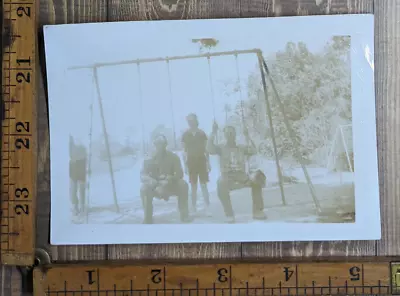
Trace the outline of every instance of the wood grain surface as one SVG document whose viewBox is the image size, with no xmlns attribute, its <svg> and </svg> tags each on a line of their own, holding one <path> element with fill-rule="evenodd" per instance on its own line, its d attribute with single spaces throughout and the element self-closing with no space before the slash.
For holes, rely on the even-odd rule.
<svg viewBox="0 0 400 296">
<path fill-rule="evenodd" d="M 342 256 L 400 256 L 400 191 L 399 166 L 400 156 L 400 147 L 397 143 L 397 137 L 400 133 L 400 99 L 400 0 L 178 0 L 40 0 L 40 25 L 49 24 L 114 21 L 170 19 L 247 17 L 309 15 L 324 14 L 375 13 L 375 65 L 378 145 L 381 194 L 382 240 L 375 242 L 371 241 L 335 242 L 243 243 L 225 244 L 201 244 L 97 246 L 67 246 L 56 247 L 48 245 L 50 196 L 49 151 L 48 120 L 44 78 L 41 84 L 38 108 L 39 144 L 38 159 L 39 171 L 38 180 L 37 247 L 45 248 L 50 251 L 53 260 L 64 261 L 106 259 L 131 259 L 182 258 L 189 259 L 226 258 L 260 258 Z M 21 295 L 19 287 L 19 275 L 15 269 L 0 267 L 0 295 Z M 45 62 L 42 56 L 42 68 Z"/>
</svg>

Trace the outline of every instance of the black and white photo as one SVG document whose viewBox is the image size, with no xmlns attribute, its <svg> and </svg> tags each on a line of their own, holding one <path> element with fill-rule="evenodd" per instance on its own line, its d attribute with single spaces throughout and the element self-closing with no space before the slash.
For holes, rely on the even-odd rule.
<svg viewBox="0 0 400 296">
<path fill-rule="evenodd" d="M 380 225 L 373 69 L 373 16 L 367 15 L 336 16 L 135 22 L 45 26 L 46 59 L 48 76 L 51 148 L 52 224 L 51 239 L 54 244 L 152 243 L 312 240 L 376 239 L 380 238 Z"/>
</svg>

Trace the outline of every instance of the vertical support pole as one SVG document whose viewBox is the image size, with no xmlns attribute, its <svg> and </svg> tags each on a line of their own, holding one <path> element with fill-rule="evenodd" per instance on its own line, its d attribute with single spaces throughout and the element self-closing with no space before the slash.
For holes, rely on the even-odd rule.
<svg viewBox="0 0 400 296">
<path fill-rule="evenodd" d="M 140 64 L 141 63 L 137 62 L 137 68 L 138 82 L 138 86 L 140 105 L 141 120 L 142 138 L 142 144 L 143 154 L 145 154 L 147 149 L 146 150 L 145 135 L 145 130 L 143 114 L 144 114 L 143 109 L 143 97 L 142 88 L 141 73 Z"/>
<path fill-rule="evenodd" d="M 343 130 L 342 126 L 338 128 L 340 128 L 340 130 L 342 141 L 345 151 L 348 163 L 349 168 L 351 172 L 354 172 L 353 167 L 351 163 L 350 157 L 348 153 L 348 147 L 345 141 L 345 136 L 344 138 Z"/>
<path fill-rule="evenodd" d="M 209 80 L 211 96 L 211 98 L 213 117 L 214 121 L 216 121 L 215 108 L 215 97 L 213 83 L 212 71 L 211 64 L 211 58 L 208 54 L 207 59 L 208 64 Z M 215 136 L 217 144 L 218 143 L 219 135 L 217 130 L 216 137 Z M 225 124 L 227 124 L 227 111 L 226 114 L 226 120 Z"/>
<path fill-rule="evenodd" d="M 336 163 L 336 161 L 335 161 L 331 164 L 334 151 L 335 145 L 336 145 L 336 141 L 338 134 L 338 128 L 337 128 L 334 135 L 331 145 L 331 147 L 329 151 L 327 163 L 327 170 L 328 168 L 328 171 L 331 166 L 332 165 L 334 167 Z"/>
<path fill-rule="evenodd" d="M 175 127 L 174 114 L 173 105 L 173 101 L 172 86 L 171 81 L 170 66 L 168 58 L 166 61 L 167 65 L 168 77 L 169 90 L 170 98 L 170 104 L 172 119 L 173 134 L 174 142 L 174 148 L 177 149 L 176 132 Z"/>
<path fill-rule="evenodd" d="M 243 128 L 244 129 L 246 128 L 244 112 L 244 104 L 242 91 L 241 84 L 240 73 L 238 59 L 238 55 L 236 52 L 235 57 L 236 71 L 237 77 L 237 81 L 239 92 L 240 99 L 241 113 L 241 117 Z"/>
<path fill-rule="evenodd" d="M 108 165 L 109 163 L 109 168 L 111 179 L 113 192 L 114 204 L 116 208 L 116 211 L 119 212 L 119 208 L 116 191 L 116 186 L 115 182 L 113 169 L 112 160 L 110 149 L 108 136 L 105 121 L 104 111 L 103 109 L 102 102 L 99 85 L 98 81 L 98 77 L 97 68 L 94 67 L 93 70 L 98 100 L 101 118 L 102 118 L 102 126 L 106 144 L 106 148 L 109 160 Z"/>
<path fill-rule="evenodd" d="M 210 90 L 211 94 L 212 105 L 212 109 L 214 120 L 215 118 L 215 110 L 214 93 L 213 82 L 211 66 L 211 60 L 210 56 L 207 56 L 208 67 L 209 77 Z"/>
<path fill-rule="evenodd" d="M 90 190 L 92 171 L 91 165 L 92 163 L 92 144 L 93 124 L 93 114 L 94 100 L 92 97 L 92 101 L 90 107 L 90 119 L 89 140 L 89 145 L 87 171 L 88 169 L 87 176 L 87 188 L 85 196 L 86 196 L 85 207 L 86 219 L 86 223 L 88 223 L 89 219 L 89 214 L 90 198 L 89 200 L 90 194 Z M 93 80 L 95 80 L 94 78 L 93 76 Z"/>
<path fill-rule="evenodd" d="M 291 139 L 292 139 L 295 149 L 295 155 L 300 163 L 307 181 L 309 189 L 313 199 L 318 212 L 320 213 L 321 211 L 320 205 L 318 200 L 316 196 L 315 189 L 312 183 L 311 179 L 305 166 L 303 162 L 300 154 L 297 148 L 297 144 L 295 141 L 295 136 L 293 131 L 290 125 L 284 109 L 284 106 L 280 99 L 280 98 L 270 74 L 269 69 L 265 61 L 261 55 L 261 52 L 260 54 L 262 61 L 263 66 L 267 74 L 273 90 L 274 94 L 279 106 L 283 116 L 284 122 L 285 125 Z"/>
<path fill-rule="evenodd" d="M 242 90 L 241 85 L 240 73 L 239 66 L 238 55 L 236 52 L 235 57 L 236 71 L 237 77 L 237 81 L 239 93 L 240 100 L 241 116 L 242 129 L 243 131 L 247 130 L 247 126 L 245 121 L 244 108 L 244 103 Z M 249 174 L 250 169 L 250 165 L 249 163 L 250 157 L 247 157 L 246 160 L 246 172 L 248 172 Z M 246 138 L 246 145 L 250 145 L 252 143 L 248 143 L 248 138 Z"/>
<path fill-rule="evenodd" d="M 257 52 L 257 54 L 259 65 L 262 81 L 262 83 L 264 95 L 266 106 L 267 115 L 269 122 L 270 129 L 274 152 L 278 176 L 283 206 L 287 204 L 284 192 L 283 179 L 282 173 L 280 165 L 276 142 L 275 133 L 272 118 L 272 113 L 270 103 L 268 97 L 266 80 L 263 67 L 261 52 Z"/>
</svg>

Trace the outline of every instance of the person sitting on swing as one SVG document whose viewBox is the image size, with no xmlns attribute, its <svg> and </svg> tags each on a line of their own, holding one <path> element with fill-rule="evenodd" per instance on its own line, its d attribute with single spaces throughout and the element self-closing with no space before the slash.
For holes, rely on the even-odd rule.
<svg viewBox="0 0 400 296">
<path fill-rule="evenodd" d="M 79 143 L 75 143 L 74 138 L 70 135 L 69 142 L 69 152 L 70 156 L 69 165 L 69 171 L 71 186 L 71 202 L 73 207 L 73 211 L 74 215 L 84 214 L 85 206 L 86 183 L 87 175 L 87 152 L 85 147 Z"/>
<path fill-rule="evenodd" d="M 180 215 L 180 219 L 182 223 L 190 222 L 188 210 L 188 185 L 183 179 L 183 171 L 180 159 L 177 155 L 167 149 L 167 138 L 162 134 L 155 136 L 153 143 L 155 147 L 155 154 L 149 158 L 144 160 L 141 172 L 141 179 L 142 185 L 140 191 L 141 198 L 143 203 L 144 211 L 144 224 L 153 224 L 153 199 L 154 197 L 168 201 L 170 196 L 177 196 Z"/>
<path fill-rule="evenodd" d="M 200 181 L 200 185 L 205 205 L 205 209 L 207 216 L 210 202 L 209 199 L 209 194 L 207 184 L 209 181 L 209 174 L 210 170 L 209 155 L 206 149 L 207 143 L 207 136 L 205 132 L 199 128 L 199 124 L 197 115 L 192 113 L 186 117 L 189 127 L 189 129 L 184 132 L 182 136 L 182 142 L 184 149 L 184 157 L 185 173 L 189 176 L 189 180 L 191 187 L 191 199 L 193 212 L 196 212 L 197 208 L 197 189 L 198 181 Z"/>
<path fill-rule="evenodd" d="M 211 155 L 218 155 L 220 159 L 220 170 L 221 174 L 217 183 L 217 190 L 218 196 L 222 204 L 226 218 L 228 223 L 235 223 L 235 218 L 230 197 L 230 191 L 247 187 L 251 188 L 253 208 L 253 219 L 260 220 L 265 220 L 264 207 L 264 203 L 261 189 L 265 186 L 266 180 L 264 173 L 258 170 L 251 174 L 246 173 L 246 158 L 257 154 L 257 149 L 249 137 L 247 128 L 244 129 L 244 135 L 248 144 L 245 146 L 236 144 L 236 129 L 232 126 L 227 126 L 223 129 L 226 142 L 221 145 L 215 145 L 215 139 L 218 129 L 218 125 L 214 121 L 212 132 L 209 138 L 207 147 L 208 151 Z"/>
</svg>

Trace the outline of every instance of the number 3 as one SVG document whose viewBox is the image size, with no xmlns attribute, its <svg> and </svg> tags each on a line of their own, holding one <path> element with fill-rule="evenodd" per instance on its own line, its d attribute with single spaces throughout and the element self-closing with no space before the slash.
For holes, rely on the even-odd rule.
<svg viewBox="0 0 400 296">
<path fill-rule="evenodd" d="M 229 271 L 225 268 L 222 268 L 217 271 L 218 277 L 218 281 L 222 283 L 227 281 L 228 279 L 226 275 L 228 272 Z"/>
</svg>

